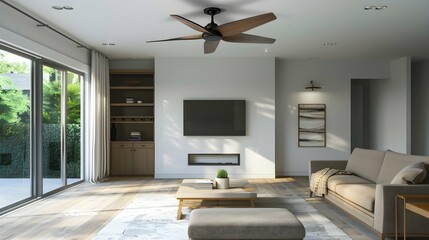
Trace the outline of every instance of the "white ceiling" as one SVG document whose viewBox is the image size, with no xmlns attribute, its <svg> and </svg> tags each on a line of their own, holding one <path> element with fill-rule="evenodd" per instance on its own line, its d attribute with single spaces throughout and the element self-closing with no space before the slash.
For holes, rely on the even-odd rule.
<svg viewBox="0 0 429 240">
<path fill-rule="evenodd" d="M 141 59 L 165 56 L 203 56 L 203 40 L 181 41 L 154 43 L 146 43 L 146 41 L 196 34 L 194 30 L 171 18 L 169 14 L 177 14 L 198 23 L 203 26 L 210 22 L 210 17 L 202 12 L 205 7 L 219 7 L 225 11 L 215 17 L 215 22 L 220 24 L 269 12 L 273 12 L 279 19 L 246 32 L 250 34 L 260 35 L 277 39 L 273 45 L 265 44 L 246 44 L 221 42 L 215 53 L 208 56 L 271 56 L 288 59 L 309 59 L 370 58 L 389 59 L 404 56 L 410 56 L 414 59 L 429 59 L 429 0 L 234 0 L 121 0 L 39 0 L 35 1 L 21 0 L 7 1 L 21 6 L 20 8 L 55 26 L 63 32 L 114 59 Z M 387 9 L 365 11 L 364 7 L 372 5 L 380 6 L 387 5 Z M 54 5 L 74 7 L 72 11 L 51 9 Z M 116 46 L 102 46 L 102 42 L 114 42 Z M 336 46 L 323 46 L 327 42 L 337 42 Z"/>
</svg>

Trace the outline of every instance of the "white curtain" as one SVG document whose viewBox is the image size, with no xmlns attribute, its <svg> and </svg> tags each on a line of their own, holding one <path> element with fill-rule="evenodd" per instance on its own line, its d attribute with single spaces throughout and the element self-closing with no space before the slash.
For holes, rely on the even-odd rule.
<svg viewBox="0 0 429 240">
<path fill-rule="evenodd" d="M 87 126 L 88 138 L 87 146 L 88 148 L 88 176 L 90 182 L 95 183 L 102 181 L 108 176 L 110 166 L 110 103 L 109 65 L 108 60 L 104 55 L 92 50 L 91 63 L 91 78 L 89 84 L 88 114 L 88 120 L 89 122 Z"/>
</svg>

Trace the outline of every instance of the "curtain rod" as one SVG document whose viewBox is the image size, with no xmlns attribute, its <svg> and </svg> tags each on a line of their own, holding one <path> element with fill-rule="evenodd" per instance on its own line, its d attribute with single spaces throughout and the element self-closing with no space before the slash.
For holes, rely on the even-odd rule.
<svg viewBox="0 0 429 240">
<path fill-rule="evenodd" d="M 83 44 L 82 44 L 68 36 L 55 29 L 51 27 L 47 24 L 37 19 L 29 14 L 18 8 L 9 3 L 6 2 L 6 0 L 0 0 L 1 2 L 10 7 L 31 19 L 37 22 L 37 27 L 46 27 L 51 30 L 62 36 L 67 39 L 77 44 L 78 44 L 77 48 L 86 48 L 86 49 L 91 51 L 93 49 L 91 49 Z"/>
</svg>

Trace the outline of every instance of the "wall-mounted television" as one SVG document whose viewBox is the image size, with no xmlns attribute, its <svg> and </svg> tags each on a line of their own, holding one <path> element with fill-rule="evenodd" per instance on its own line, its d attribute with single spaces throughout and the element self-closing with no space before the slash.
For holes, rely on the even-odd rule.
<svg viewBox="0 0 429 240">
<path fill-rule="evenodd" d="M 184 100 L 183 108 L 184 110 L 184 136 L 246 136 L 246 100 Z"/>
</svg>

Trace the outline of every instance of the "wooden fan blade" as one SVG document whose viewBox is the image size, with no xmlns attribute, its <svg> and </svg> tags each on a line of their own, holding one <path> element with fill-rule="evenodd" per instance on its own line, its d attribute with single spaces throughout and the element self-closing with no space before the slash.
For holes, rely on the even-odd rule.
<svg viewBox="0 0 429 240">
<path fill-rule="evenodd" d="M 212 53 L 215 51 L 218 46 L 220 42 L 220 40 L 216 41 L 207 41 L 207 39 L 204 43 L 204 52 L 205 54 Z"/>
<path fill-rule="evenodd" d="M 198 24 L 192 21 L 178 15 L 169 15 L 184 24 L 193 29 L 200 32 L 205 32 L 210 33 L 205 28 Z"/>
<path fill-rule="evenodd" d="M 200 34 L 196 34 L 198 35 L 192 35 L 181 37 L 173 38 L 169 39 L 159 40 L 147 41 L 147 43 L 158 42 L 172 41 L 179 40 L 191 40 L 202 39 L 202 35 Z"/>
<path fill-rule="evenodd" d="M 247 34 L 242 33 L 240 34 L 224 37 L 221 39 L 228 42 L 245 43 L 258 43 L 271 44 L 275 42 L 277 40 L 275 39 L 269 38 L 260 36 Z"/>
<path fill-rule="evenodd" d="M 256 27 L 274 20 L 278 18 L 272 13 L 267 13 L 260 15 L 240 20 L 224 24 L 216 28 L 216 30 L 220 32 L 222 36 L 232 36 L 247 31 Z"/>
</svg>

